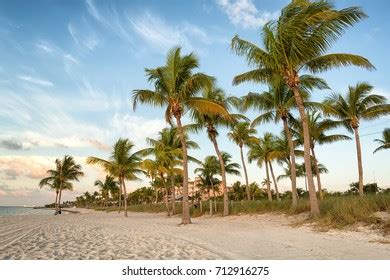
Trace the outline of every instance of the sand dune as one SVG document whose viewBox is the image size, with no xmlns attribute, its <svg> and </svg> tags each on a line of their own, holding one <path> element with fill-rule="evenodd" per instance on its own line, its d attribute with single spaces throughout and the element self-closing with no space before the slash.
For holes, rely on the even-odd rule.
<svg viewBox="0 0 390 280">
<path fill-rule="evenodd" d="M 342 232 L 338 231 L 316 232 L 308 227 L 290 227 L 291 218 L 276 215 L 234 216 L 223 218 L 204 218 L 193 219 L 193 224 L 188 226 L 176 226 L 180 221 L 179 217 L 167 218 L 162 214 L 130 213 L 127 219 L 116 213 L 109 213 L 90 211 L 82 211 L 81 213 L 57 216 L 16 216 L 0 217 L 0 259 L 390 259 L 390 244 L 383 244 L 389 240 L 376 233 L 365 229 L 360 232 Z"/>
</svg>

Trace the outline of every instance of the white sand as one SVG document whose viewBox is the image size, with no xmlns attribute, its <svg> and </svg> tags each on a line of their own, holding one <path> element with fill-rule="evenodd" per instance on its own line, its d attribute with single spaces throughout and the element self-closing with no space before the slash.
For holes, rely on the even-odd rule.
<svg viewBox="0 0 390 280">
<path fill-rule="evenodd" d="M 204 217 L 193 220 L 193 225 L 177 226 L 180 221 L 179 217 L 167 218 L 162 214 L 130 213 L 128 218 L 124 218 L 122 214 L 90 211 L 82 211 L 82 214 L 73 214 L 53 216 L 16 216 L 0 217 L 0 259 L 390 259 L 390 241 L 377 233 L 363 229 L 359 232 L 332 231 L 328 232 L 316 232 L 307 226 L 299 227 L 290 226 L 292 219 L 279 215 L 233 216 L 222 218 L 212 218 Z"/>
</svg>

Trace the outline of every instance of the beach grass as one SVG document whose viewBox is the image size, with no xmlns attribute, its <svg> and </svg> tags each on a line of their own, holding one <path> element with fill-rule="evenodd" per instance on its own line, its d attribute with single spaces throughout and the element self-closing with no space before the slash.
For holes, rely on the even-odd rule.
<svg viewBox="0 0 390 280">
<path fill-rule="evenodd" d="M 385 212 L 390 213 L 390 194 L 374 194 L 361 197 L 356 195 L 350 195 L 327 197 L 320 202 L 320 206 L 321 212 L 320 216 L 306 220 L 315 223 L 315 225 L 323 229 L 338 228 L 342 228 L 359 223 L 366 225 L 372 225 L 383 229 L 383 233 L 390 234 L 390 221 L 382 219 L 375 214 L 378 212 Z M 310 205 L 307 198 L 301 198 L 296 207 L 292 208 L 290 200 L 286 199 L 279 201 L 258 200 L 254 201 L 230 201 L 229 208 L 231 215 L 252 214 L 260 214 L 271 213 L 293 215 L 310 212 Z M 167 211 L 164 203 L 158 204 L 143 204 L 129 205 L 128 210 L 134 212 L 159 213 Z M 209 202 L 205 201 L 202 204 L 202 212 L 199 206 L 190 208 L 192 217 L 198 217 L 209 214 Z M 215 211 L 213 202 L 213 214 L 222 215 L 223 209 L 223 201 L 217 201 L 217 211 Z M 119 207 L 111 207 L 107 209 L 102 207 L 94 207 L 95 210 L 117 211 Z M 181 203 L 176 203 L 175 209 L 177 213 L 181 213 Z"/>
</svg>

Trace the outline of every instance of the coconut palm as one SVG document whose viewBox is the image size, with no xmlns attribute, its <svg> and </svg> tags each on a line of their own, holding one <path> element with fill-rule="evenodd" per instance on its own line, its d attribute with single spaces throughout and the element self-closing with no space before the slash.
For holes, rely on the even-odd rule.
<svg viewBox="0 0 390 280">
<path fill-rule="evenodd" d="M 244 172 L 246 187 L 247 198 L 249 201 L 251 197 L 249 187 L 249 183 L 248 176 L 246 168 L 245 161 L 243 153 L 243 149 L 244 145 L 247 146 L 251 143 L 255 143 L 257 140 L 257 138 L 253 136 L 256 134 L 256 129 L 250 127 L 249 122 L 241 122 L 234 124 L 236 125 L 232 128 L 234 129 L 228 133 L 228 138 L 232 141 L 237 145 L 239 146 L 240 150 L 241 159 Z"/>
<path fill-rule="evenodd" d="M 56 169 L 50 170 L 46 170 L 49 176 L 41 180 L 39 184 L 41 186 L 52 184 L 53 188 L 58 188 L 58 202 L 56 206 L 56 212 L 57 214 L 61 204 L 62 190 L 73 190 L 73 185 L 70 181 L 79 181 L 79 177 L 83 176 L 85 174 L 81 170 L 81 165 L 77 164 L 72 156 L 67 155 L 62 159 L 55 159 Z"/>
<path fill-rule="evenodd" d="M 172 199 L 172 214 L 175 214 L 175 189 L 176 189 L 174 176 L 183 173 L 182 169 L 178 168 L 179 165 L 182 165 L 182 146 L 180 138 L 177 132 L 177 128 L 173 126 L 169 128 L 164 128 L 159 134 L 159 138 L 155 139 L 147 138 L 147 143 L 151 146 L 139 152 L 145 156 L 154 155 L 154 161 L 162 165 L 165 171 L 159 173 L 166 173 L 167 176 L 170 182 L 170 186 Z M 193 149 L 198 149 L 199 147 L 197 143 L 193 141 L 189 140 L 187 135 L 185 135 L 185 139 L 187 147 Z M 188 159 L 191 161 L 198 162 L 194 157 L 188 156 Z"/>
<path fill-rule="evenodd" d="M 318 73 L 344 66 L 353 65 L 370 69 L 375 68 L 366 58 L 356 55 L 341 53 L 326 54 L 333 44 L 344 32 L 346 28 L 352 26 L 368 16 L 359 8 L 355 7 L 337 10 L 327 1 L 318 1 L 300 0 L 290 2 L 282 11 L 277 21 L 272 21 L 264 25 L 262 30 L 263 48 L 257 46 L 236 36 L 232 40 L 232 48 L 239 55 L 245 56 L 250 66 L 254 65 L 255 69 L 239 75 L 234 78 L 233 83 L 238 84 L 248 81 L 272 84 L 278 79 L 283 79 L 294 95 L 295 101 L 303 124 L 304 136 L 304 158 L 306 166 L 311 210 L 311 215 L 318 215 L 320 212 L 314 186 L 314 182 L 311 168 L 310 149 L 310 136 L 305 111 L 304 101 L 300 89 L 303 78 L 307 79 L 308 76 L 301 74 L 305 71 L 313 73 Z M 314 86 L 307 84 L 308 90 Z"/>
<path fill-rule="evenodd" d="M 317 145 L 330 144 L 339 141 L 346 140 L 350 140 L 350 137 L 342 134 L 334 134 L 326 135 L 327 131 L 334 129 L 342 125 L 342 122 L 329 119 L 323 119 L 321 113 L 315 110 L 311 110 L 307 112 L 307 120 L 309 128 L 310 136 L 310 140 L 311 154 L 314 168 L 313 171 L 316 175 L 318 191 L 321 199 L 323 199 L 323 195 L 318 162 L 315 151 L 315 146 Z M 293 134 L 297 137 L 296 141 L 299 145 L 303 145 L 303 133 L 302 122 L 294 120 L 292 122 L 294 127 Z"/>
<path fill-rule="evenodd" d="M 376 139 L 373 141 L 380 143 L 381 145 L 375 149 L 373 153 L 375 153 L 380 150 L 387 149 L 389 149 L 390 147 L 390 128 L 385 128 L 382 134 L 382 139 Z"/>
<path fill-rule="evenodd" d="M 196 123 L 195 127 L 195 131 L 204 128 L 206 129 L 208 137 L 213 144 L 214 148 L 220 164 L 221 172 L 223 195 L 224 208 L 223 215 L 229 215 L 228 197 L 226 179 L 225 163 L 217 141 L 219 127 L 223 126 L 226 127 L 233 127 L 234 121 L 242 116 L 235 114 L 231 114 L 232 119 L 226 119 L 226 117 L 219 115 L 199 112 L 195 111 L 192 117 Z M 215 101 L 221 104 L 225 107 L 227 111 L 230 111 L 232 105 L 235 105 L 236 98 L 232 97 L 226 97 L 226 96 L 222 89 L 213 87 L 211 88 L 207 88 L 203 90 L 202 97 L 206 99 Z"/>
<path fill-rule="evenodd" d="M 47 179 L 45 178 L 40 181 L 39 186 L 41 188 L 45 186 L 48 186 L 50 189 L 55 191 L 56 192 L 55 203 L 55 209 L 57 210 L 58 201 L 58 197 L 60 188 L 59 180 L 55 178 L 53 178 Z"/>
<path fill-rule="evenodd" d="M 255 160 L 260 168 L 265 163 L 268 200 L 272 201 L 272 195 L 270 185 L 270 179 L 269 172 L 271 174 L 274 184 L 277 200 L 280 200 L 280 198 L 276 179 L 273 171 L 272 162 L 273 160 L 281 157 L 284 152 L 277 151 L 276 144 L 276 138 L 273 134 L 269 133 L 264 133 L 263 137 L 258 139 L 258 141 L 249 145 L 248 159 L 250 163 Z"/>
<path fill-rule="evenodd" d="M 386 98 L 383 96 L 371 93 L 374 87 L 364 82 L 362 83 L 358 83 L 354 86 L 349 86 L 348 91 L 345 97 L 339 94 L 333 94 L 324 101 L 324 108 L 326 112 L 340 120 L 347 129 L 349 131 L 354 133 L 356 145 L 358 166 L 359 184 L 359 194 L 363 196 L 363 168 L 361 150 L 361 146 L 359 134 L 359 125 L 362 120 L 373 120 L 390 113 L 390 104 L 386 104 Z"/>
<path fill-rule="evenodd" d="M 166 107 L 165 118 L 168 123 L 172 124 L 172 119 L 176 119 L 176 124 L 182 145 L 183 184 L 182 223 L 187 224 L 191 223 L 188 199 L 188 162 L 187 147 L 185 143 L 185 134 L 182 122 L 182 117 L 186 112 L 191 111 L 220 114 L 228 118 L 229 115 L 224 106 L 214 101 L 199 97 L 198 93 L 202 88 L 212 87 L 213 78 L 202 73 L 194 73 L 194 70 L 200 66 L 197 58 L 193 53 L 182 56 L 180 47 L 174 47 L 168 53 L 165 65 L 157 68 L 145 70 L 149 80 L 154 86 L 154 90 L 138 89 L 133 91 L 133 107 L 135 110 L 138 103 L 142 103 L 149 104 L 156 107 Z"/>
<path fill-rule="evenodd" d="M 113 146 L 113 150 L 109 159 L 108 160 L 95 157 L 91 156 L 86 159 L 87 164 L 95 164 L 99 165 L 104 168 L 106 172 L 115 177 L 118 178 L 119 184 L 119 213 L 121 210 L 121 198 L 123 192 L 124 200 L 124 214 L 126 218 L 128 216 L 127 211 L 127 191 L 125 183 L 125 179 L 132 181 L 140 179 L 136 176 L 145 172 L 141 168 L 141 163 L 142 161 L 139 153 L 132 153 L 132 149 L 134 148 L 134 144 L 128 139 L 124 139 L 120 138 Z"/>
<path fill-rule="evenodd" d="M 106 175 L 105 179 L 104 181 L 98 180 L 97 179 L 94 183 L 94 186 L 98 186 L 99 190 L 100 190 L 103 201 L 102 201 L 106 208 L 108 207 L 108 202 L 110 195 L 110 193 L 115 192 L 118 187 L 118 183 L 116 182 L 114 177 L 110 175 Z"/>
<path fill-rule="evenodd" d="M 210 211 L 210 215 L 213 215 L 212 204 L 211 195 L 211 191 L 213 192 L 215 213 L 216 211 L 216 201 L 215 190 L 219 191 L 219 185 L 220 181 L 214 176 L 220 174 L 221 170 L 220 164 L 218 159 L 214 156 L 207 156 L 204 160 L 204 162 L 201 162 L 199 167 L 194 170 L 195 174 L 197 172 L 201 179 L 201 189 L 208 191 L 209 195 Z"/>
<path fill-rule="evenodd" d="M 288 141 L 289 160 L 289 164 L 291 164 L 291 174 L 292 196 L 292 204 L 294 208 L 297 204 L 298 197 L 296 187 L 296 171 L 295 156 L 294 152 L 295 148 L 290 129 L 289 121 L 293 118 L 290 111 L 296 107 L 294 96 L 291 90 L 288 89 L 287 85 L 283 82 L 280 81 L 270 86 L 268 91 L 266 91 L 260 94 L 256 93 L 250 93 L 242 98 L 242 108 L 245 110 L 252 108 L 257 109 L 262 113 L 253 120 L 251 126 L 253 127 L 260 124 L 272 121 L 276 123 L 282 121 L 284 132 Z M 325 82 L 319 79 L 315 82 L 322 83 L 325 87 Z M 305 89 L 301 91 L 305 94 Z M 309 79 L 307 83 L 312 82 Z M 306 95 L 302 95 L 306 98 Z"/>
</svg>

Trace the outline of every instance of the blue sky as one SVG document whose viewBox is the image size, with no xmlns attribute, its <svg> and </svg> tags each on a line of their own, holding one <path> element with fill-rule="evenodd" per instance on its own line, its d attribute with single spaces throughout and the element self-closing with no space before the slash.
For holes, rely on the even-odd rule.
<svg viewBox="0 0 390 280">
<path fill-rule="evenodd" d="M 194 51 L 200 58 L 200 70 L 216 77 L 219 85 L 229 94 L 240 96 L 250 91 L 261 91 L 267 88 L 263 85 L 249 84 L 233 87 L 231 83 L 233 76 L 247 70 L 244 59 L 233 54 L 229 48 L 229 42 L 235 34 L 254 42 L 260 42 L 259 30 L 265 22 L 276 17 L 280 10 L 288 1 L 275 0 L 123 1 L 74 0 L 66 1 L 41 0 L 33 1 L 5 1 L 0 1 L 0 92 L 3 101 L 0 110 L 0 205 L 40 204 L 49 202 L 54 196 L 45 190 L 38 190 L 38 181 L 53 164 L 55 158 L 71 153 L 83 166 L 86 175 L 80 182 L 75 184 L 75 192 L 65 195 L 65 199 L 71 199 L 85 191 L 94 191 L 93 181 L 104 176 L 103 172 L 97 168 L 84 165 L 85 157 L 91 155 L 107 157 L 109 148 L 120 137 L 129 137 L 139 149 L 145 146 L 145 137 L 154 137 L 165 125 L 161 110 L 143 106 L 133 113 L 130 103 L 130 92 L 136 88 L 149 88 L 143 68 L 162 65 L 168 49 L 176 45 L 182 45 L 184 53 Z M 322 74 L 334 91 L 344 93 L 349 85 L 364 80 L 375 86 L 375 92 L 390 97 L 390 87 L 388 83 L 390 59 L 387 53 L 390 29 L 387 12 L 390 7 L 390 1 L 345 0 L 336 2 L 336 7 L 361 6 L 369 14 L 369 18 L 349 30 L 332 50 L 360 54 L 370 59 L 378 70 L 371 72 L 351 67 Z M 355 148 L 353 140 L 317 147 L 318 160 L 327 166 L 330 172 L 323 177 L 324 186 L 331 190 L 345 190 L 357 177 Z M 387 151 L 371 155 L 375 146 L 373 139 L 380 137 L 380 131 L 390 126 L 390 117 L 367 123 L 361 123 L 361 130 L 366 183 L 376 181 L 382 186 L 390 187 Z M 193 136 L 202 149 L 194 153 L 201 159 L 214 152 L 205 134 Z M 233 154 L 235 161 L 240 162 L 238 148 L 228 141 L 224 129 L 220 137 L 221 148 Z M 252 164 L 249 168 L 250 181 L 262 181 L 265 171 Z M 282 129 L 280 125 L 271 124 L 259 127 L 259 136 L 268 130 L 277 133 Z M 313 99 L 322 100 L 329 92 L 313 92 Z M 148 184 L 145 182 L 134 182 L 129 184 L 130 188 Z M 288 189 L 289 185 L 287 180 L 280 183 L 283 190 Z M 230 176 L 229 184 L 240 178 Z M 251 111 L 248 116 L 252 118 L 256 115 Z M 276 173 L 280 173 L 280 167 L 276 167 Z"/>
</svg>

